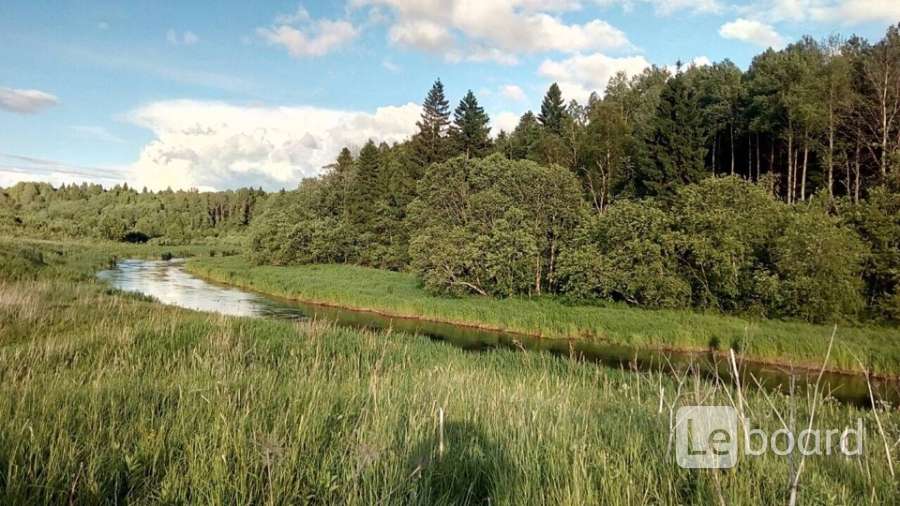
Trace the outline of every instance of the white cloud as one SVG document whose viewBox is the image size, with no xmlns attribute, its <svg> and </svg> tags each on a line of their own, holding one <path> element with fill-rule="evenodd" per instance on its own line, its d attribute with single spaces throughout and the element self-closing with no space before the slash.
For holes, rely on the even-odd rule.
<svg viewBox="0 0 900 506">
<path fill-rule="evenodd" d="M 45 109 L 58 104 L 59 100 L 56 96 L 42 91 L 31 89 L 16 89 L 0 87 L 0 109 L 23 114 L 31 114 L 39 112 Z"/>
<path fill-rule="evenodd" d="M 415 47 L 428 52 L 442 52 L 453 45 L 453 37 L 447 29 L 440 24 L 426 20 L 409 20 L 399 22 L 391 26 L 388 36 L 392 44 Z"/>
<path fill-rule="evenodd" d="M 748 18 L 763 20 L 772 23 L 788 21 L 795 22 L 834 22 L 846 25 L 853 25 L 867 22 L 880 21 L 890 23 L 894 23 L 900 20 L 900 2 L 893 0 L 761 0 L 749 5 L 738 7 L 737 11 Z"/>
<path fill-rule="evenodd" d="M 271 27 L 257 29 L 257 34 L 268 43 L 285 47 L 292 56 L 298 58 L 306 57 L 321 56 L 341 47 L 358 36 L 359 30 L 347 21 L 339 20 L 319 19 L 319 20 L 304 22 L 302 26 L 294 26 L 290 24 L 277 24 Z"/>
<path fill-rule="evenodd" d="M 765 48 L 771 47 L 777 49 L 784 46 L 785 42 L 782 36 L 778 34 L 772 26 L 755 20 L 750 20 L 742 18 L 726 23 L 720 27 L 719 33 L 723 38 L 737 40 L 750 43 Z"/>
<path fill-rule="evenodd" d="M 582 103 L 586 102 L 592 91 L 603 94 L 610 78 L 621 72 L 632 75 L 642 72 L 646 68 L 650 66 L 650 62 L 642 56 L 612 57 L 599 53 L 583 55 L 579 54 L 563 60 L 544 60 L 537 71 L 540 75 L 558 82 L 566 100 L 575 99 Z"/>
<path fill-rule="evenodd" d="M 634 7 L 638 3 L 651 5 L 657 15 L 664 16 L 670 15 L 676 12 L 686 11 L 691 13 L 700 14 L 707 14 L 705 13 L 717 14 L 723 12 L 725 8 L 719 0 L 594 0 L 599 4 L 604 6 L 617 5 L 621 5 L 626 12 L 630 12 Z"/>
<path fill-rule="evenodd" d="M 168 43 L 175 46 L 182 45 L 188 46 L 196 44 L 200 39 L 196 34 L 190 31 L 185 31 L 180 33 L 173 29 L 169 29 L 166 34 L 166 39 Z"/>
<path fill-rule="evenodd" d="M 492 132 L 498 135 L 500 131 L 504 131 L 508 133 L 512 132 L 518 124 L 521 116 L 511 112 L 500 112 L 502 113 L 495 114 L 491 116 L 491 122 L 493 126 Z"/>
<path fill-rule="evenodd" d="M 501 92 L 503 96 L 511 100 L 516 101 L 526 101 L 526 96 L 522 88 L 516 85 L 509 84 L 502 87 Z"/>
<path fill-rule="evenodd" d="M 630 43 L 624 33 L 601 19 L 593 19 L 581 24 L 566 24 L 556 13 L 580 8 L 579 2 L 568 0 L 541 2 L 534 0 L 481 0 L 476 2 L 468 0 L 354 0 L 351 5 L 384 7 L 394 15 L 389 34 L 390 39 L 394 44 L 444 55 L 448 61 L 493 61 L 505 64 L 516 63 L 517 55 L 557 51 L 570 53 L 588 50 L 630 47 Z"/>
<path fill-rule="evenodd" d="M 382 66 L 387 70 L 391 72 L 399 72 L 402 68 L 389 59 L 384 59 L 382 62 Z"/>
<path fill-rule="evenodd" d="M 405 139 L 414 132 L 420 109 L 415 103 L 378 108 L 374 113 L 336 110 L 311 107 L 250 107 L 217 102 L 179 100 L 151 103 L 132 112 L 131 121 L 152 130 L 156 138 L 143 148 L 138 160 L 131 167 L 136 186 L 184 188 L 217 189 L 251 185 L 270 188 L 293 187 L 303 178 L 320 175 L 323 166 L 332 163 L 342 146 L 360 147 L 370 138 L 379 141 L 393 142 Z"/>
<path fill-rule="evenodd" d="M 356 38 L 361 30 L 348 21 L 343 20 L 319 19 L 313 19 L 305 8 L 301 4 L 294 13 L 277 15 L 272 26 L 257 28 L 256 32 L 259 37 L 269 44 L 282 46 L 287 49 L 290 55 L 296 58 L 323 56 L 343 46 Z"/>
</svg>

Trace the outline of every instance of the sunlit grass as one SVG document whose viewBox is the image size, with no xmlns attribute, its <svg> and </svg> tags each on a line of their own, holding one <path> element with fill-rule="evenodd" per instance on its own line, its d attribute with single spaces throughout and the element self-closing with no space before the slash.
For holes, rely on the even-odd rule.
<svg viewBox="0 0 900 506">
<path fill-rule="evenodd" d="M 536 504 L 599 504 L 693 503 L 764 504 L 785 502 L 788 461 L 781 457 L 747 458 L 733 471 L 714 472 L 680 469 L 667 452 L 670 407 L 695 402 L 694 395 L 712 394 L 707 403 L 729 403 L 724 389 L 690 378 L 677 398 L 675 381 L 666 376 L 621 372 L 544 354 L 503 351 L 472 353 L 411 335 L 348 330 L 320 323 L 222 317 L 168 307 L 123 294 L 108 294 L 99 285 L 43 281 L 0 283 L 0 504 L 86 502 L 412 504 L 449 503 Z M 898 489 L 888 473 L 884 450 L 873 440 L 862 459 L 835 457 L 810 459 L 803 474 L 801 499 L 807 503 L 897 502 Z M 844 428 L 862 416 L 873 438 L 877 438 L 873 413 L 826 401 L 817 416 L 816 426 Z M 778 423 L 762 396 L 748 391 L 747 403 L 755 424 L 777 429 Z M 900 435 L 898 412 L 880 412 L 890 438 Z M 438 409 L 445 411 L 444 452 L 439 453 Z M 797 424 L 805 423 L 805 398 L 798 403 Z M 787 410 L 788 398 L 775 396 L 776 408 Z"/>
<path fill-rule="evenodd" d="M 738 349 L 749 357 L 801 365 L 818 365 L 825 355 L 832 327 L 798 322 L 751 319 L 685 310 L 644 310 L 617 304 L 602 306 L 569 305 L 552 298 L 521 298 L 497 299 L 482 297 L 449 298 L 432 296 L 426 293 L 413 275 L 346 265 L 318 265 L 287 267 L 253 266 L 240 256 L 221 258 L 198 257 L 186 263 L 188 270 L 208 278 L 284 297 L 381 311 L 393 314 L 484 326 L 551 337 L 580 338 L 649 347 Z M 840 324 L 837 343 L 831 362 L 834 367 L 851 370 L 861 370 L 860 362 L 871 371 L 892 374 L 900 374 L 900 329 L 893 327 L 850 325 Z"/>
</svg>

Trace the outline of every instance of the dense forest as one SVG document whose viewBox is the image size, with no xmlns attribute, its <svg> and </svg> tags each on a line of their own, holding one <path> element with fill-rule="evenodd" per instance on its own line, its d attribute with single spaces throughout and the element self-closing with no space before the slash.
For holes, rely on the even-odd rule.
<svg viewBox="0 0 900 506">
<path fill-rule="evenodd" d="M 136 191 L 125 184 L 108 189 L 96 184 L 64 185 L 56 188 L 46 183 L 22 182 L 0 191 L 0 233 L 15 235 L 32 235 L 47 238 L 89 238 L 135 242 L 149 241 L 177 244 L 214 239 L 218 241 L 229 238 L 239 241 L 243 236 L 258 207 L 265 204 L 268 195 L 260 189 L 241 189 L 234 191 L 210 192 L 164 190 L 160 192 Z"/>
<path fill-rule="evenodd" d="M 557 84 L 550 86 L 538 112 L 524 114 L 515 130 L 491 136 L 489 119 L 470 90 L 452 111 L 440 79 L 427 94 L 416 135 L 397 145 L 367 143 L 356 154 L 345 148 L 325 176 L 303 182 L 297 191 L 276 196 L 251 228 L 250 253 L 257 263 L 284 264 L 342 262 L 417 272 L 428 289 L 444 294 L 525 295 L 560 294 L 581 300 L 611 299 L 651 307 L 697 307 L 821 321 L 836 317 L 900 318 L 900 192 L 900 31 L 894 26 L 875 44 L 856 38 L 802 39 L 780 51 L 768 50 L 756 56 L 745 73 L 730 61 L 669 71 L 655 66 L 635 76 L 616 75 L 603 93 L 582 104 L 565 100 Z"/>
<path fill-rule="evenodd" d="M 514 131 L 492 134 L 489 117 L 470 90 L 453 110 L 439 79 L 427 94 L 415 136 L 402 143 L 345 147 L 323 176 L 303 181 L 297 190 L 270 194 L 251 189 L 216 193 L 135 191 L 126 187 L 70 186 L 55 189 L 45 184 L 21 183 L 0 193 L 0 228 L 17 232 L 127 240 L 184 241 L 247 235 L 248 253 L 255 262 L 281 265 L 322 262 L 345 263 L 416 272 L 430 291 L 450 295 L 477 294 L 498 296 L 559 294 L 576 300 L 617 300 L 648 307 L 692 307 L 821 321 L 834 318 L 900 318 L 900 24 L 874 44 L 857 37 L 819 41 L 806 37 L 780 51 L 770 49 L 756 56 L 745 72 L 728 60 L 705 66 L 652 67 L 635 76 L 617 75 L 585 104 L 565 100 L 557 84 L 550 86 L 537 113 L 525 112 Z"/>
</svg>

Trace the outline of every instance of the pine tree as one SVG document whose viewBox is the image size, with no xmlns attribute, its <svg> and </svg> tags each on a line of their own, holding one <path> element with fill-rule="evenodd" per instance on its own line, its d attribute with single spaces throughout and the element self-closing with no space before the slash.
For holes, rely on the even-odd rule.
<svg viewBox="0 0 900 506">
<path fill-rule="evenodd" d="M 456 150 L 467 158 L 483 156 L 490 148 L 489 127 L 489 117 L 479 105 L 474 94 L 470 89 L 454 111 L 454 120 L 451 129 L 451 136 Z"/>
<path fill-rule="evenodd" d="M 347 200 L 349 213 L 352 223 L 365 227 L 375 219 L 376 203 L 380 197 L 381 182 L 379 175 L 380 156 L 379 151 L 373 141 L 369 140 L 360 151 L 356 164 L 354 175 Z"/>
<path fill-rule="evenodd" d="M 566 114 L 566 108 L 561 91 L 557 83 L 553 83 L 548 90 L 542 102 L 541 109 L 538 119 L 545 129 L 557 134 L 561 134 L 563 123 L 563 119 Z"/>
<path fill-rule="evenodd" d="M 447 154 L 446 135 L 449 124 L 449 103 L 445 97 L 443 84 L 438 78 L 426 96 L 420 121 L 416 123 L 419 130 L 414 137 L 415 155 L 417 162 L 424 166 L 445 160 Z"/>
<path fill-rule="evenodd" d="M 662 92 L 656 114 L 652 120 L 650 138 L 646 140 L 644 155 L 636 168 L 634 186 L 639 195 L 671 195 L 679 185 L 697 182 L 708 174 L 704 164 L 707 150 L 708 129 L 705 124 L 703 112 L 699 106 L 698 94 L 692 87 L 686 74 L 679 74 L 668 81 Z"/>
</svg>

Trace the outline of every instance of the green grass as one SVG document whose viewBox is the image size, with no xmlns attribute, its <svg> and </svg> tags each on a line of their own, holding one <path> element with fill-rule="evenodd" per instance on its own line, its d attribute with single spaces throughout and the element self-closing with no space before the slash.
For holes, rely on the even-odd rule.
<svg viewBox="0 0 900 506">
<path fill-rule="evenodd" d="M 220 258 L 197 257 L 186 264 L 188 270 L 203 277 L 283 297 L 375 310 L 397 315 L 417 317 L 535 334 L 551 338 L 579 338 L 644 347 L 664 347 L 684 349 L 704 349 L 712 346 L 720 349 L 737 348 L 748 358 L 800 365 L 819 366 L 826 353 L 833 327 L 799 322 L 768 320 L 749 320 L 732 316 L 681 310 L 646 310 L 615 304 L 604 306 L 569 305 L 552 298 L 520 298 L 498 299 L 479 297 L 448 298 L 432 296 L 425 292 L 413 275 L 346 265 L 316 265 L 291 267 L 253 266 L 240 256 Z M 860 362 L 872 372 L 891 375 L 900 374 L 900 330 L 896 327 L 840 325 L 830 364 L 834 369 L 861 370 Z"/>
<path fill-rule="evenodd" d="M 477 354 L 409 335 L 354 331 L 321 324 L 213 316 L 165 306 L 124 295 L 106 293 L 98 284 L 42 281 L 0 283 L 0 504 L 88 503 L 103 502 L 244 504 L 248 503 L 403 504 L 462 503 L 523 504 L 589 504 L 706 503 L 747 504 L 785 503 L 788 462 L 782 457 L 745 458 L 734 471 L 681 470 L 666 453 L 670 407 L 694 402 L 694 395 L 710 395 L 709 404 L 727 403 L 726 390 L 690 380 L 678 398 L 674 381 L 667 377 L 621 372 L 538 353 L 499 351 Z M 873 439 L 863 458 L 811 457 L 803 474 L 801 500 L 807 504 L 894 503 L 900 499 L 882 447 Z M 862 417 L 871 436 L 877 437 L 874 414 L 828 401 L 820 407 L 816 427 L 843 427 Z M 747 391 L 747 406 L 759 426 L 779 427 L 766 400 Z M 880 418 L 892 440 L 900 436 L 900 414 L 882 410 Z M 438 408 L 445 411 L 444 452 L 439 455 Z M 788 398 L 775 396 L 775 408 L 787 412 Z M 802 425 L 806 411 L 805 398 L 796 414 Z M 659 411 L 659 387 L 664 389 L 666 406 Z"/>
<path fill-rule="evenodd" d="M 83 274 L 102 256 L 96 249 L 72 246 L 58 260 L 35 264 L 28 279 L 10 277 L 20 270 L 0 269 L 0 504 L 168 503 L 173 504 L 496 504 L 785 504 L 790 463 L 780 456 L 743 457 L 735 469 L 719 471 L 681 469 L 667 453 L 671 412 L 684 404 L 731 404 L 735 389 L 695 378 L 620 371 L 541 353 L 502 351 L 472 353 L 413 335 L 343 329 L 323 323 L 225 317 L 180 309 L 109 289 Z M 864 410 L 822 399 L 813 427 L 838 429 L 863 421 L 868 439 L 863 457 L 809 457 L 800 480 L 800 502 L 819 504 L 898 503 L 900 492 L 887 464 L 900 458 L 900 446 L 885 450 L 878 428 L 879 421 L 891 443 L 900 437 L 900 412 L 893 409 Z M 798 427 L 806 426 L 809 409 L 805 399 L 743 391 L 752 426 L 775 430 L 793 408 Z M 0 252 L 16 257 L 18 246 L 0 243 Z M 442 431 L 438 412 L 446 413 Z"/>
</svg>

